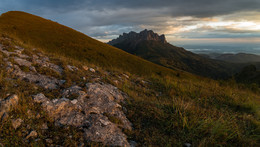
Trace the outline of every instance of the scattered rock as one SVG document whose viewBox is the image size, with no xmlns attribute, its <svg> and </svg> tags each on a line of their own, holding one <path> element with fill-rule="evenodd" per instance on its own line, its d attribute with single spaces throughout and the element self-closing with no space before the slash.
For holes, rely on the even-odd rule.
<svg viewBox="0 0 260 147">
<path fill-rule="evenodd" d="M 45 67 L 49 68 L 54 71 L 60 74 L 64 73 L 63 72 L 63 69 L 59 66 L 55 64 L 48 62 L 50 61 L 48 57 L 46 57 L 43 55 L 38 53 L 39 56 L 35 55 L 31 56 L 33 57 L 32 61 L 33 60 L 32 62 L 35 64 L 37 64 L 43 67 Z"/>
<path fill-rule="evenodd" d="M 89 118 L 91 121 L 92 122 L 89 128 L 88 129 L 84 129 L 84 133 L 85 137 L 86 140 L 90 140 L 96 142 L 101 142 L 106 145 L 119 146 L 130 146 L 126 139 L 127 137 L 126 135 L 122 133 L 121 129 L 118 128 L 116 124 L 110 123 L 106 125 L 104 125 L 99 121 L 102 120 L 103 120 L 107 122 L 109 121 L 108 118 L 102 115 L 90 114 Z"/>
<path fill-rule="evenodd" d="M 29 109 L 27 111 L 27 115 L 29 119 L 36 117 L 35 116 L 33 112 Z"/>
<path fill-rule="evenodd" d="M 42 130 L 48 130 L 49 129 L 47 123 L 43 123 L 41 127 Z"/>
<path fill-rule="evenodd" d="M 134 141 L 131 140 L 129 141 L 130 147 L 136 147 L 137 145 L 138 144 Z"/>
<path fill-rule="evenodd" d="M 191 144 L 189 143 L 184 143 L 184 145 L 182 146 L 187 147 L 191 147 Z"/>
<path fill-rule="evenodd" d="M 26 137 L 26 139 L 33 138 L 37 137 L 38 135 L 39 134 L 35 131 L 31 131 Z"/>
<path fill-rule="evenodd" d="M 89 70 L 94 73 L 95 71 L 95 69 L 91 68 Z"/>
<path fill-rule="evenodd" d="M 19 118 L 15 120 L 12 120 L 12 125 L 15 130 L 20 127 L 23 121 L 23 120 Z"/>
<path fill-rule="evenodd" d="M 34 66 L 30 66 L 29 69 L 34 72 L 37 72 L 35 67 Z"/>
<path fill-rule="evenodd" d="M 83 69 L 87 71 L 88 71 L 89 67 L 88 69 L 88 66 L 84 66 L 86 65 L 82 66 Z"/>
<path fill-rule="evenodd" d="M 24 54 L 21 54 L 21 53 L 17 55 L 21 58 L 26 58 L 24 59 L 30 58 L 30 57 Z M 17 51 L 17 53 L 18 53 L 18 52 Z"/>
<path fill-rule="evenodd" d="M 49 139 L 45 139 L 46 143 L 48 144 L 52 144 L 53 142 L 53 140 L 48 138 Z"/>
<path fill-rule="evenodd" d="M 19 46 L 14 46 L 15 48 L 22 52 L 22 51 L 25 49 Z"/>
<path fill-rule="evenodd" d="M 41 93 L 38 94 L 33 96 L 34 97 L 34 101 L 37 103 L 42 103 L 48 101 L 49 99 L 45 97 L 45 95 Z"/>
<path fill-rule="evenodd" d="M 129 79 L 129 76 L 125 74 L 122 75 L 126 78 Z"/>
<path fill-rule="evenodd" d="M 67 65 L 67 68 L 71 71 L 77 71 L 79 69 L 77 67 L 69 65 Z"/>
<path fill-rule="evenodd" d="M 146 84 L 148 84 L 148 82 L 143 80 L 140 82 L 145 85 Z"/>
<path fill-rule="evenodd" d="M 119 84 L 119 81 L 117 80 L 112 81 L 117 85 Z"/>
<path fill-rule="evenodd" d="M 14 67 L 14 71 L 12 73 L 20 78 L 28 81 L 29 82 L 34 83 L 40 86 L 45 88 L 46 89 L 56 89 L 66 81 L 63 80 L 59 80 L 53 77 L 51 77 L 43 75 L 36 73 L 29 72 L 27 73 L 28 72 L 23 72 L 19 67 L 15 65 Z"/>
<path fill-rule="evenodd" d="M 19 97 L 16 95 L 13 95 L 9 96 L 9 97 L 5 99 L 0 101 L 0 120 L 2 120 L 8 117 L 8 113 L 11 109 L 12 108 L 16 107 L 18 105 Z"/>
<path fill-rule="evenodd" d="M 84 147 L 86 145 L 82 142 L 80 142 L 78 146 L 79 147 Z"/>
<path fill-rule="evenodd" d="M 41 118 L 41 115 L 38 113 L 36 116 L 37 119 Z"/>
<path fill-rule="evenodd" d="M 73 86 L 64 90 L 63 89 L 62 96 L 63 97 L 64 97 L 68 98 L 74 95 L 77 95 L 79 97 L 86 97 L 86 93 L 82 90 L 82 88 L 76 85 L 74 86 Z"/>
<path fill-rule="evenodd" d="M 32 63 L 24 59 L 16 57 L 13 58 L 16 63 L 21 66 L 25 66 L 29 67 L 33 64 Z"/>
<path fill-rule="evenodd" d="M 78 101 L 79 100 L 75 99 L 71 101 L 72 104 L 76 104 Z"/>
</svg>

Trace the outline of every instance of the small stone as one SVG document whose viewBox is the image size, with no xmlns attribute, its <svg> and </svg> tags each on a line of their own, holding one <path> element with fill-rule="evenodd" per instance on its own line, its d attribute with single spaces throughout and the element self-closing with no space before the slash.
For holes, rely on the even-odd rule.
<svg viewBox="0 0 260 147">
<path fill-rule="evenodd" d="M 129 141 L 130 147 L 136 147 L 137 145 L 138 144 L 134 141 L 131 140 Z"/>
<path fill-rule="evenodd" d="M 38 136 L 38 133 L 36 131 L 32 131 L 29 133 L 30 134 L 26 136 L 26 139 L 33 138 Z"/>
<path fill-rule="evenodd" d="M 36 115 L 37 120 L 38 119 L 42 116 L 38 113 L 37 115 Z"/>
<path fill-rule="evenodd" d="M 87 71 L 89 68 L 86 66 L 82 66 L 83 69 Z"/>
<path fill-rule="evenodd" d="M 34 66 L 30 66 L 29 69 L 34 72 L 37 72 L 35 67 Z"/>
<path fill-rule="evenodd" d="M 74 66 L 68 65 L 67 64 L 67 68 L 71 71 L 75 71 L 79 69 L 78 68 Z"/>
<path fill-rule="evenodd" d="M 189 143 L 184 143 L 184 145 L 182 146 L 187 147 L 191 147 L 191 144 Z"/>
<path fill-rule="evenodd" d="M 125 74 L 122 75 L 126 78 L 129 79 L 129 76 Z"/>
<path fill-rule="evenodd" d="M 41 103 L 47 101 L 48 101 L 48 97 L 47 99 L 44 94 L 40 93 L 38 94 L 33 96 L 35 102 L 37 103 Z"/>
<path fill-rule="evenodd" d="M 78 101 L 79 100 L 75 99 L 71 101 L 72 104 L 76 104 Z"/>
<path fill-rule="evenodd" d="M 140 82 L 143 84 L 148 84 L 148 82 L 143 80 Z"/>
<path fill-rule="evenodd" d="M 101 119 L 100 118 L 100 122 L 104 125 L 106 126 L 110 124 L 110 121 L 105 120 Z"/>
<path fill-rule="evenodd" d="M 16 57 L 13 58 L 15 62 L 19 64 L 21 66 L 25 66 L 30 67 L 32 63 L 24 59 Z"/>
<path fill-rule="evenodd" d="M 37 142 L 42 141 L 40 140 L 42 139 L 38 138 L 33 141 Z"/>
<path fill-rule="evenodd" d="M 29 118 L 34 118 L 35 117 L 32 111 L 31 110 L 27 110 L 28 119 Z"/>
<path fill-rule="evenodd" d="M 20 127 L 23 121 L 23 120 L 19 118 L 15 120 L 12 120 L 12 125 L 15 130 Z"/>
<path fill-rule="evenodd" d="M 117 80 L 112 81 L 117 85 L 118 85 L 119 81 Z"/>
<path fill-rule="evenodd" d="M 95 69 L 91 68 L 89 70 L 94 73 L 95 71 Z"/>
<path fill-rule="evenodd" d="M 52 102 L 55 103 L 59 100 L 57 99 L 53 99 Z"/>
<path fill-rule="evenodd" d="M 48 144 L 52 144 L 53 142 L 53 140 L 51 139 L 45 139 L 46 143 Z"/>
<path fill-rule="evenodd" d="M 80 142 L 78 146 L 79 147 L 84 147 L 86 145 L 82 142 Z"/>
<path fill-rule="evenodd" d="M 48 130 L 49 129 L 47 125 L 47 123 L 43 123 L 41 127 L 42 130 Z"/>
</svg>

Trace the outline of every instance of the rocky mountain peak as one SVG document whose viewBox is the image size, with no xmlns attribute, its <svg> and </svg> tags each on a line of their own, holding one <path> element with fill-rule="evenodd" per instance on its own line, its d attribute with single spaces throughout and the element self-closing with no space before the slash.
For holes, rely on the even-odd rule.
<svg viewBox="0 0 260 147">
<path fill-rule="evenodd" d="M 167 43 L 166 39 L 164 34 L 160 35 L 159 35 L 151 30 L 148 30 L 146 29 L 142 31 L 139 33 L 135 33 L 137 32 L 132 31 L 128 33 L 124 33 L 117 38 L 112 40 L 108 42 L 108 44 L 113 45 L 114 45 L 123 41 L 130 41 L 135 43 L 139 43 L 140 41 L 147 40 L 158 41 L 163 43 Z"/>
</svg>

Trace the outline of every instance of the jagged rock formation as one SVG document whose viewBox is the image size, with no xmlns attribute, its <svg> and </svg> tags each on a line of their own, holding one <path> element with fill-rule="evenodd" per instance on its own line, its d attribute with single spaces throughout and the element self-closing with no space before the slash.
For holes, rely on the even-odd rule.
<svg viewBox="0 0 260 147">
<path fill-rule="evenodd" d="M 113 39 L 113 40 L 108 42 L 108 44 L 113 45 L 126 41 L 129 42 L 131 42 L 131 46 L 135 46 L 137 44 L 141 41 L 145 40 L 149 41 L 153 40 L 151 41 L 157 41 L 163 43 L 167 43 L 166 38 L 165 40 L 165 36 L 164 34 L 159 36 L 156 32 L 155 34 L 152 30 L 148 30 L 146 29 L 144 30 L 139 33 L 134 32 L 132 31 L 128 33 L 123 33 L 123 35 L 120 35 L 117 39 Z"/>
</svg>

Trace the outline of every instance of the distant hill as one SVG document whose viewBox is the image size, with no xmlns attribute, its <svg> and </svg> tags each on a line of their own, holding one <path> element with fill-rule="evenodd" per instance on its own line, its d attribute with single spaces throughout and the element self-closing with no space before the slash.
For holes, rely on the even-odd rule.
<svg viewBox="0 0 260 147">
<path fill-rule="evenodd" d="M 138 33 L 134 32 L 126 33 L 111 41 L 107 43 L 130 53 L 141 57 L 150 61 L 158 64 L 172 69 L 177 68 L 196 74 L 209 77 L 217 78 L 221 78 L 230 76 L 234 73 L 238 71 L 240 67 L 238 65 L 210 59 L 193 53 L 188 51 L 183 48 L 174 46 L 170 44 L 165 40 L 164 35 L 159 36 L 159 35 L 150 30 L 145 30 Z"/>
<path fill-rule="evenodd" d="M 241 72 L 240 72 L 235 75 L 236 81 L 240 82 L 241 83 L 249 84 L 254 83 L 259 85 L 260 87 L 260 70 L 257 70 L 256 66 L 254 65 L 251 65 L 244 67 Z"/>
<path fill-rule="evenodd" d="M 243 53 L 238 53 L 236 54 L 222 54 L 218 56 L 215 57 L 215 59 L 229 62 L 236 63 L 241 63 L 256 62 L 260 62 L 260 56 L 258 55 Z"/>
</svg>

